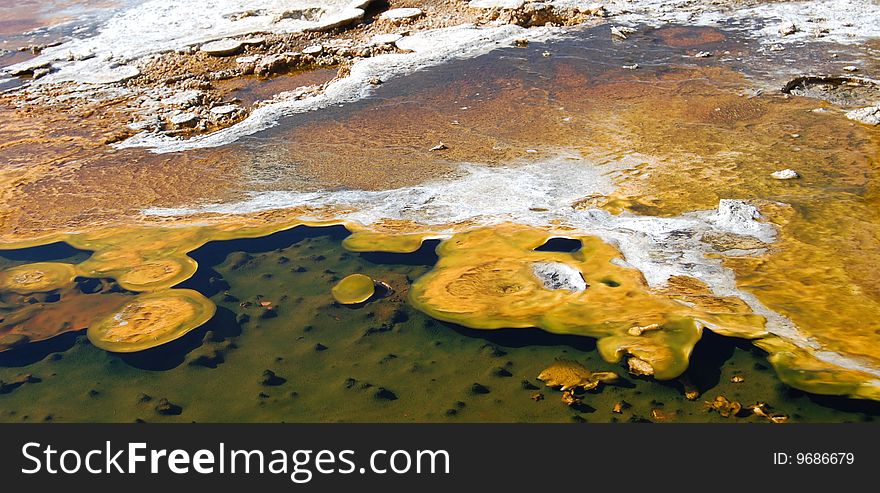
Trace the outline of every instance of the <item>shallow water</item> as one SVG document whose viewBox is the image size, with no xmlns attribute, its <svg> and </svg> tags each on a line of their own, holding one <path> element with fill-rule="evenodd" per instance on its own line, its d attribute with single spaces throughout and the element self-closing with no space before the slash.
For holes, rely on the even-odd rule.
<svg viewBox="0 0 880 493">
<path fill-rule="evenodd" d="M 382 83 L 368 100 L 286 118 L 277 126 L 220 149 L 157 156 L 140 150 L 109 151 L 94 139 L 103 129 L 54 129 L 42 162 L 26 151 L 33 123 L 4 129 L 10 143 L 0 147 L 21 184 L 7 192 L 4 232 L 18 240 L 107 225 L 124 225 L 143 208 L 192 209 L 204 205 L 221 212 L 313 205 L 317 217 L 383 220 L 386 232 L 427 233 L 507 220 L 576 231 L 583 207 L 638 217 L 674 218 L 685 213 L 715 209 L 722 198 L 753 200 L 778 228 L 776 242 L 743 254 L 741 243 L 712 254 L 736 274 L 736 287 L 788 319 L 817 344 L 877 369 L 880 365 L 880 289 L 876 281 L 878 252 L 876 170 L 880 140 L 876 129 L 855 125 L 827 102 L 772 92 L 791 70 L 773 70 L 793 56 L 802 71 L 827 71 L 839 64 L 827 52 L 857 54 L 857 48 L 818 44 L 808 50 L 773 53 L 736 33 L 704 28 L 643 29 L 626 41 L 611 39 L 605 26 L 525 48 L 503 47 L 476 59 L 458 61 Z M 351 253 L 340 246 L 345 230 L 298 229 L 257 239 L 213 241 L 189 254 L 200 264 L 195 276 L 177 287 L 197 289 L 216 303 L 219 311 L 209 323 L 160 348 L 121 356 L 103 352 L 74 332 L 0 353 L 0 380 L 11 383 L 20 372 L 39 377 L 0 395 L 3 419 L 82 421 L 176 420 L 181 421 L 559 421 L 582 420 L 762 421 L 758 416 L 728 419 L 706 411 L 703 402 L 721 394 L 747 405 L 761 400 L 795 421 L 856 421 L 873 419 L 879 409 L 870 402 L 811 396 L 781 383 L 761 351 L 748 342 L 703 331 L 687 373 L 704 394 L 695 402 L 684 399 L 680 384 L 627 375 L 623 383 L 585 394 L 583 407 L 564 407 L 556 390 L 522 388 L 557 358 L 576 359 L 593 371 L 626 371 L 601 359 L 590 337 L 551 335 L 534 329 L 473 330 L 429 319 L 405 301 L 410 284 L 428 272 L 436 259 L 428 245 L 415 254 Z M 337 280 L 358 271 L 394 286 L 396 294 L 352 309 L 334 304 L 329 291 Z M 819 391 L 821 386 L 804 380 L 797 361 L 778 364 L 787 382 Z M 135 250 L 139 241 L 172 249 L 153 235 L 121 229 L 118 234 Z M 294 83 L 282 76 L 240 97 L 258 99 Z M 159 415 L 154 408 L 162 397 L 183 408 L 179 415 Z M 791 167 L 802 176 L 794 181 L 772 180 L 769 173 Z M 545 182 L 496 178 L 523 168 Z M 485 172 L 468 181 L 462 162 Z M 451 195 L 422 198 L 421 191 L 440 188 Z M 619 400 L 633 405 L 620 415 L 610 411 Z M 386 249 L 398 239 L 380 236 L 376 246 Z M 264 369 L 278 375 L 262 386 Z M 475 382 L 490 389 L 488 393 L 473 392 Z M 372 194 L 402 189 L 390 198 Z M 540 390 L 545 400 L 529 399 Z"/>
</svg>

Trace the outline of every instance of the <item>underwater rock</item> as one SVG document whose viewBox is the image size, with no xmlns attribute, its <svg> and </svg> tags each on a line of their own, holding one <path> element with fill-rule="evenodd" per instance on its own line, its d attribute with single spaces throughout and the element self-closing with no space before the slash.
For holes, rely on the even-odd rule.
<svg viewBox="0 0 880 493">
<path fill-rule="evenodd" d="M 733 375 L 730 379 L 731 383 L 741 383 L 745 382 L 745 378 L 741 375 Z"/>
<path fill-rule="evenodd" d="M 504 357 L 508 353 L 497 346 L 492 344 L 484 344 L 479 348 L 479 352 L 487 355 L 491 357 Z"/>
<path fill-rule="evenodd" d="M 11 392 L 25 384 L 30 383 L 37 383 L 41 381 L 41 379 L 28 373 L 17 374 L 11 381 L 7 382 L 0 380 L 0 394 L 6 394 Z"/>
<path fill-rule="evenodd" d="M 498 377 L 511 377 L 513 376 L 511 372 L 506 369 L 502 367 L 497 367 L 492 370 L 492 375 Z"/>
<path fill-rule="evenodd" d="M 600 372 L 594 373 L 576 361 L 564 360 L 558 360 L 557 362 L 543 370 L 538 376 L 538 379 L 544 382 L 549 387 L 559 387 L 563 392 L 578 388 L 585 390 L 590 390 L 595 388 L 602 382 L 606 383 L 616 381 L 619 377 L 616 373 L 610 372 Z"/>
<path fill-rule="evenodd" d="M 540 392 L 535 392 L 537 393 L 533 393 L 530 397 L 530 399 L 536 402 L 543 400 L 544 400 L 544 394 Z"/>
<path fill-rule="evenodd" d="M 757 416 L 762 417 L 775 424 L 780 424 L 788 421 L 788 415 L 770 413 L 770 406 L 762 402 L 758 402 L 747 408 Z"/>
<path fill-rule="evenodd" d="M 475 395 L 482 395 L 490 393 L 490 389 L 487 387 L 479 383 L 475 383 L 470 387 L 470 392 Z"/>
<path fill-rule="evenodd" d="M 521 383 L 521 388 L 525 390 L 537 390 L 540 388 L 527 380 L 522 380 Z"/>
<path fill-rule="evenodd" d="M 641 359 L 634 356 L 630 356 L 627 361 L 629 372 L 635 375 L 644 375 L 642 376 L 654 375 L 655 371 L 651 364 Z"/>
<path fill-rule="evenodd" d="M 261 379 L 260 384 L 264 386 L 278 386 L 284 384 L 287 380 L 279 376 L 274 372 L 268 369 L 263 371 Z"/>
<path fill-rule="evenodd" d="M 682 387 L 685 398 L 690 401 L 694 401 L 699 397 L 700 393 L 699 389 L 692 381 L 687 375 L 683 375 L 679 380 Z"/>
<path fill-rule="evenodd" d="M 362 303 L 370 299 L 375 294 L 375 282 L 368 276 L 361 274 L 353 274 L 344 278 L 332 288 L 331 292 L 335 300 L 340 303 L 349 305 Z"/>
<path fill-rule="evenodd" d="M 162 398 L 155 407 L 155 411 L 159 414 L 168 416 L 175 415 L 181 415 L 183 408 L 180 406 L 172 403 L 166 398 Z"/>
<path fill-rule="evenodd" d="M 532 264 L 533 272 L 541 281 L 546 289 L 563 289 L 574 292 L 584 291 L 588 286 L 580 272 L 575 268 L 567 264 L 559 262 L 537 262 Z"/>
<path fill-rule="evenodd" d="M 137 402 L 140 403 L 144 403 L 148 402 L 152 400 L 151 396 L 145 393 L 140 393 L 137 397 Z"/>
<path fill-rule="evenodd" d="M 619 401 L 614 404 L 612 408 L 612 412 L 618 414 L 622 414 L 624 410 L 628 409 L 632 407 L 628 402 L 624 401 Z"/>
<path fill-rule="evenodd" d="M 316 343 L 314 347 L 314 350 L 317 352 L 325 351 L 325 350 L 329 349 L 328 346 L 325 345 L 320 343 Z"/>
<path fill-rule="evenodd" d="M 707 411 L 712 412 L 718 412 L 723 417 L 728 418 L 736 415 L 742 410 L 742 405 L 736 401 L 729 401 L 726 397 L 718 395 L 712 402 L 706 401 L 705 404 Z"/>
<path fill-rule="evenodd" d="M 398 396 L 393 392 L 383 387 L 379 387 L 377 391 L 375 392 L 374 396 L 376 399 L 393 401 L 398 399 Z"/>
<path fill-rule="evenodd" d="M 566 390 L 562 392 L 561 401 L 568 406 L 571 407 L 579 405 L 583 402 L 581 398 L 574 394 L 573 390 Z"/>
</svg>

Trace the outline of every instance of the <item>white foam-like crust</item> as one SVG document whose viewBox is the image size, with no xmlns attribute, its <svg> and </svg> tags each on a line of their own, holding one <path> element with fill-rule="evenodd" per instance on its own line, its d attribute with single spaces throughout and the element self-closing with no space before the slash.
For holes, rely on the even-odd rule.
<svg viewBox="0 0 880 493">
<path fill-rule="evenodd" d="M 48 48 L 35 58 L 6 68 L 3 72 L 12 73 L 51 63 L 56 70 L 34 83 L 41 84 L 67 81 L 88 82 L 87 78 L 96 79 L 98 74 L 149 55 L 176 50 L 228 37 L 260 32 L 287 33 L 319 29 L 339 23 L 341 19 L 352 18 L 358 6 L 369 3 L 362 0 L 208 0 L 197 1 L 151 0 L 122 11 L 105 22 L 94 36 L 70 40 L 58 46 Z M 323 15 L 316 19 L 299 16 L 295 12 L 321 8 Z M 245 13 L 254 14 L 238 18 Z"/>
<path fill-rule="evenodd" d="M 880 370 L 854 358 L 828 351 L 821 351 L 816 341 L 800 332 L 790 319 L 769 309 L 754 295 L 737 287 L 734 273 L 723 266 L 718 258 L 705 256 L 713 248 L 701 239 L 704 235 L 724 233 L 749 236 L 770 244 L 776 237 L 775 226 L 763 221 L 756 207 L 743 201 L 723 199 L 717 209 L 687 213 L 674 217 L 643 216 L 626 213 L 615 215 L 600 209 L 576 210 L 571 204 L 586 196 L 610 194 L 615 188 L 609 175 L 630 165 L 622 161 L 591 162 L 571 154 L 561 154 L 538 162 L 494 168 L 473 164 L 461 164 L 461 172 L 457 177 L 416 186 L 380 191 L 349 190 L 312 192 L 276 191 L 254 193 L 245 201 L 186 208 L 156 208 L 145 210 L 144 214 L 158 216 L 179 216 L 203 213 L 240 214 L 305 206 L 349 211 L 336 215 L 341 220 L 368 226 L 384 219 L 407 220 L 422 224 L 440 237 L 453 233 L 449 225 L 460 223 L 487 225 L 512 222 L 556 230 L 559 235 L 594 235 L 617 247 L 623 256 L 614 263 L 640 270 L 651 287 L 663 286 L 671 276 L 689 276 L 705 282 L 717 296 L 739 297 L 756 313 L 767 318 L 766 330 L 803 348 L 810 349 L 816 357 L 836 365 L 865 372 L 880 377 Z M 644 163 L 646 156 L 630 156 L 637 161 Z"/>
<path fill-rule="evenodd" d="M 658 26 L 669 23 L 677 23 L 687 25 L 723 25 L 727 28 L 743 28 L 748 36 L 755 37 L 768 44 L 816 41 L 836 42 L 843 44 L 858 43 L 870 38 L 880 37 L 880 3 L 873 0 L 813 0 L 798 2 L 770 2 L 751 7 L 714 5 L 688 0 L 610 0 L 604 3 L 610 15 L 615 17 L 615 21 Z M 787 35 L 778 32 L 781 25 L 789 22 L 796 26 L 797 32 Z M 821 30 L 827 30 L 819 36 Z"/>
<path fill-rule="evenodd" d="M 500 45 L 508 44 L 519 38 L 545 39 L 562 32 L 558 29 L 551 28 L 527 29 L 512 25 L 481 28 L 466 24 L 453 27 L 420 32 L 414 35 L 404 37 L 396 42 L 397 47 L 408 52 L 385 54 L 361 60 L 352 65 L 349 76 L 335 81 L 328 85 L 321 94 L 301 99 L 294 97 L 295 93 L 279 94 L 272 102 L 260 106 L 253 110 L 248 118 L 234 125 L 210 134 L 184 139 L 161 134 L 143 132 L 114 145 L 118 148 L 145 147 L 156 153 L 176 152 L 191 149 L 214 147 L 229 144 L 246 135 L 250 135 L 273 126 L 284 116 L 317 110 L 330 106 L 356 101 L 369 95 L 376 87 L 369 82 L 376 78 L 383 80 L 408 74 L 423 68 L 440 64 L 452 59 L 472 57 L 487 53 Z"/>
</svg>

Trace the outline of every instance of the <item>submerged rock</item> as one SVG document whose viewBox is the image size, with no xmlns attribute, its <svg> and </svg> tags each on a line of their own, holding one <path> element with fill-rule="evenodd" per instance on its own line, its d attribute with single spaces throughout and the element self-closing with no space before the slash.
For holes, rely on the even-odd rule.
<svg viewBox="0 0 880 493">
<path fill-rule="evenodd" d="M 162 398 L 157 405 L 155 409 L 158 414 L 167 416 L 174 415 L 181 415 L 183 408 L 180 406 L 172 403 L 166 398 Z"/>
<path fill-rule="evenodd" d="M 261 385 L 266 386 L 278 386 L 284 384 L 287 380 L 279 376 L 271 370 L 266 369 L 263 373 L 260 382 Z"/>
<path fill-rule="evenodd" d="M 540 388 L 535 385 L 527 380 L 522 380 L 521 383 L 521 388 L 525 390 L 537 390 Z"/>
<path fill-rule="evenodd" d="M 482 395 L 490 393 L 490 389 L 487 387 L 479 383 L 475 383 L 471 386 L 470 390 L 472 394 L 478 395 Z"/>
<path fill-rule="evenodd" d="M 615 372 L 601 372 L 593 373 L 581 364 L 575 361 L 565 360 L 560 360 L 545 369 L 538 375 L 538 379 L 544 382 L 549 387 L 558 387 L 563 391 L 568 391 L 574 389 L 580 388 L 584 390 L 590 390 L 595 388 L 602 382 L 611 382 L 616 381 L 619 377 Z"/>
<path fill-rule="evenodd" d="M 10 392 L 27 383 L 37 383 L 41 381 L 41 379 L 29 373 L 24 373 L 16 376 L 9 382 L 0 381 L 0 394 L 5 394 Z"/>
<path fill-rule="evenodd" d="M 742 406 L 739 402 L 730 400 L 723 396 L 718 395 L 712 402 L 706 401 L 705 404 L 707 411 L 712 412 L 718 412 L 723 417 L 727 418 L 736 416 L 741 410 Z"/>
<path fill-rule="evenodd" d="M 635 375 L 652 375 L 656 372 L 651 364 L 637 357 L 631 356 L 627 361 L 629 369 L 629 372 Z"/>
<path fill-rule="evenodd" d="M 387 400 L 392 401 L 398 399 L 398 396 L 393 392 L 381 386 L 374 395 L 375 398 L 381 400 Z"/>
</svg>

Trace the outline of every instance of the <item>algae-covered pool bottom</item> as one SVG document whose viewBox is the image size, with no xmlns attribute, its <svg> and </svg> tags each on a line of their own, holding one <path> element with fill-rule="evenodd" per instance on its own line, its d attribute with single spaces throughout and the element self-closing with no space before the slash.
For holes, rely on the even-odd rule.
<svg viewBox="0 0 880 493">
<path fill-rule="evenodd" d="M 878 403 L 814 396 L 790 388 L 780 382 L 761 352 L 746 342 L 705 333 L 695 350 L 687 375 L 702 393 L 696 400 L 686 400 L 681 384 L 627 375 L 623 367 L 603 362 L 590 338 L 551 335 L 535 329 L 471 330 L 432 320 L 406 303 L 408 284 L 428 271 L 435 260 L 432 244 L 413 254 L 354 254 L 343 249 L 344 228 L 299 228 L 262 238 L 211 243 L 192 254 L 201 267 L 194 278 L 180 286 L 199 290 L 218 305 L 212 321 L 172 343 L 139 353 L 112 354 L 92 346 L 82 331 L 0 352 L 0 420 L 16 422 L 70 421 L 252 422 L 384 422 L 441 421 L 562 422 L 581 421 L 766 422 L 757 415 L 726 418 L 705 408 L 718 395 L 748 405 L 764 401 L 793 421 L 870 421 L 880 413 Z M 583 404 L 569 407 L 561 402 L 562 392 L 547 388 L 535 377 L 558 359 L 576 360 L 592 371 L 616 371 L 623 380 L 583 394 Z M 394 292 L 359 305 L 345 306 L 335 303 L 330 290 L 340 279 L 358 272 L 390 285 Z M 0 268 L 21 263 L 4 252 Z"/>
</svg>

